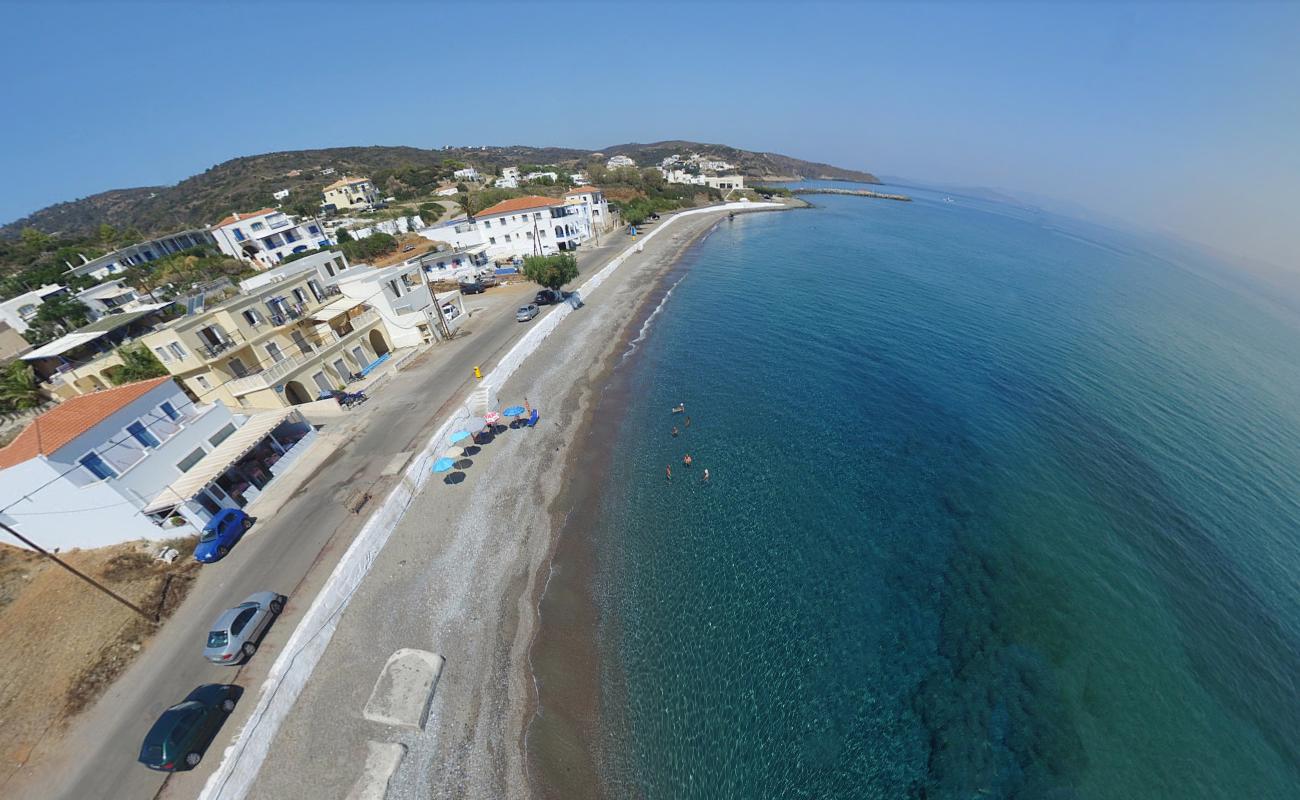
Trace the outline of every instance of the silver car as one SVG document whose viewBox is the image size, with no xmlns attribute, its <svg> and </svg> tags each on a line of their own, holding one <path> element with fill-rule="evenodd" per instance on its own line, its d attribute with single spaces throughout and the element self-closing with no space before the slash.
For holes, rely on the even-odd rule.
<svg viewBox="0 0 1300 800">
<path fill-rule="evenodd" d="M 516 315 L 517 322 L 526 322 L 531 320 L 537 316 L 539 312 L 538 306 L 534 304 L 529 304 L 518 309 Z"/>
<path fill-rule="evenodd" d="M 256 652 L 258 642 L 272 620 L 281 613 L 287 598 L 274 592 L 267 591 L 253 594 L 240 604 L 223 612 L 211 627 L 204 652 L 205 659 L 217 664 L 238 664 L 244 662 Z"/>
</svg>

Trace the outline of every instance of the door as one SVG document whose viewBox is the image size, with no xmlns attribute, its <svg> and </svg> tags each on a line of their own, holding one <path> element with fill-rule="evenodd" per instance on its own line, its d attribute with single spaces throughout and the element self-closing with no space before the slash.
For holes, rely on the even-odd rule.
<svg viewBox="0 0 1300 800">
<path fill-rule="evenodd" d="M 351 373 L 348 369 L 345 362 L 342 358 L 338 358 L 333 363 L 334 368 L 339 376 L 340 380 L 346 383 L 349 381 Z"/>
<path fill-rule="evenodd" d="M 363 369 L 369 362 L 369 358 L 364 350 L 361 346 L 353 347 L 352 353 L 358 365 L 359 369 Z"/>
<path fill-rule="evenodd" d="M 292 338 L 294 343 L 298 348 L 302 354 L 306 355 L 312 352 L 311 346 L 301 332 L 297 330 L 292 332 Z"/>
<path fill-rule="evenodd" d="M 268 342 L 265 346 L 269 357 L 273 363 L 277 363 L 283 360 L 284 356 L 278 344 L 274 342 Z"/>
<path fill-rule="evenodd" d="M 234 357 L 228 363 L 229 369 L 238 377 L 244 377 L 249 374 L 247 369 L 240 358 Z"/>
<path fill-rule="evenodd" d="M 334 388 L 330 383 L 323 371 L 315 373 L 312 377 L 314 382 L 315 382 L 322 392 L 332 392 Z"/>
</svg>

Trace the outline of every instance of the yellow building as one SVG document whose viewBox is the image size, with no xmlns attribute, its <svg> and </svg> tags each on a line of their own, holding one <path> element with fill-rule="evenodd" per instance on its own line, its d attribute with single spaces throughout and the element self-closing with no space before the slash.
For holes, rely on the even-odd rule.
<svg viewBox="0 0 1300 800">
<path fill-rule="evenodd" d="M 327 187 L 323 191 L 325 205 L 332 205 L 338 210 L 346 210 L 356 208 L 369 208 L 379 203 L 379 195 L 369 178 L 345 176 Z"/>
<path fill-rule="evenodd" d="M 219 398 L 232 407 L 271 409 L 313 401 L 324 391 L 340 388 L 355 374 L 392 349 L 379 314 L 362 300 L 341 297 L 333 287 L 325 289 L 313 270 L 250 291 L 203 312 L 178 319 L 141 338 L 168 370 L 203 403 Z"/>
</svg>

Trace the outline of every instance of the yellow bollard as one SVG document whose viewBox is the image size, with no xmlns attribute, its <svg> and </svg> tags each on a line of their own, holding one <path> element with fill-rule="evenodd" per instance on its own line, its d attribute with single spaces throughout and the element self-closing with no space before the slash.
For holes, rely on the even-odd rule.
<svg viewBox="0 0 1300 800">
<path fill-rule="evenodd" d="M 473 372 L 474 370 L 474 376 L 476 379 L 480 379 L 483 377 L 479 366 L 475 366 Z"/>
</svg>

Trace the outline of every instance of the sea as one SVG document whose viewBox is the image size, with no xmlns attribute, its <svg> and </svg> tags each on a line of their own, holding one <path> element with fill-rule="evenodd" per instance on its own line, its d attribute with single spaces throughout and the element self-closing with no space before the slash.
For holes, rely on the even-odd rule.
<svg viewBox="0 0 1300 800">
<path fill-rule="evenodd" d="M 674 268 L 613 374 L 626 400 L 614 408 L 612 456 L 593 515 L 591 591 L 599 665 L 599 721 L 590 736 L 606 796 L 643 798 L 1298 798 L 1300 791 L 1300 295 L 1284 275 L 1263 275 L 1176 243 L 965 196 L 889 186 L 868 188 L 911 195 L 913 202 L 810 195 L 815 208 L 724 219 Z"/>
</svg>

